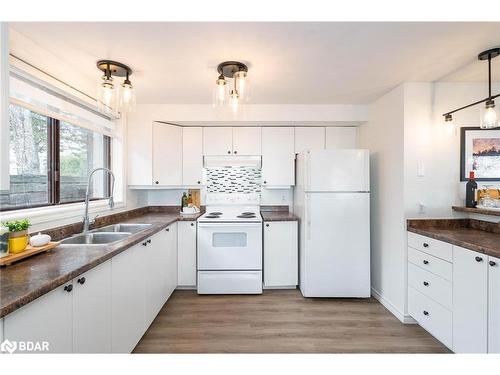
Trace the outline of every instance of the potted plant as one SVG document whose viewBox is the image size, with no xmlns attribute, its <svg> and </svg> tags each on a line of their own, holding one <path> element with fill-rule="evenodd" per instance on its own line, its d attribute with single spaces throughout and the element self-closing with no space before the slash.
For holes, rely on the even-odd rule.
<svg viewBox="0 0 500 375">
<path fill-rule="evenodd" d="M 31 225 L 28 219 L 23 219 L 21 220 L 17 220 L 7 221 L 1 224 L 9 229 L 9 252 L 14 254 L 19 253 L 25 250 L 28 243 L 28 229 Z"/>
</svg>

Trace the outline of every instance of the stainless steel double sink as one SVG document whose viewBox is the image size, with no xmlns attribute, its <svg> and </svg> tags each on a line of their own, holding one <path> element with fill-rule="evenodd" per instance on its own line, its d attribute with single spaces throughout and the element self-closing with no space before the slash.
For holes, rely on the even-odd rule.
<svg viewBox="0 0 500 375">
<path fill-rule="evenodd" d="M 120 223 L 114 224 L 92 230 L 86 233 L 81 233 L 65 239 L 61 241 L 61 245 L 104 245 L 116 242 L 125 239 L 133 234 L 143 231 L 151 227 L 152 224 L 141 224 Z"/>
</svg>

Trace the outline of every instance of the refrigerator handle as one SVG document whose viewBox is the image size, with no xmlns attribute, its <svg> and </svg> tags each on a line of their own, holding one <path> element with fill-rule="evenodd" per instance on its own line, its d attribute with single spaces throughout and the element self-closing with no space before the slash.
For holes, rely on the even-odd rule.
<svg viewBox="0 0 500 375">
<path fill-rule="evenodd" d="M 311 236 L 310 237 L 311 225 L 310 205 L 310 197 L 308 193 L 305 194 L 305 195 L 306 219 L 306 239 L 309 240 L 310 240 Z"/>
<path fill-rule="evenodd" d="M 305 153 L 305 159 L 304 178 L 304 190 L 307 191 L 310 189 L 310 153 L 309 151 Z"/>
</svg>

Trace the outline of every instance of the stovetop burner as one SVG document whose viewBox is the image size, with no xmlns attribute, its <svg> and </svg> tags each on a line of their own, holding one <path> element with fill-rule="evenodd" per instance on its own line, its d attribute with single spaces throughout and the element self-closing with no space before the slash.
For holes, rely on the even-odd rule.
<svg viewBox="0 0 500 375">
<path fill-rule="evenodd" d="M 219 216 L 223 214 L 220 212 L 212 212 L 208 213 L 208 215 L 212 215 Z"/>
<path fill-rule="evenodd" d="M 220 215 L 213 215 L 210 214 L 205 216 L 206 218 L 210 218 L 213 219 L 211 218 L 217 219 L 215 218 L 220 218 Z"/>
<path fill-rule="evenodd" d="M 240 214 L 243 215 L 251 215 L 255 216 L 255 213 L 253 212 L 244 212 Z"/>
<path fill-rule="evenodd" d="M 246 218 L 244 219 L 251 218 L 256 218 L 256 216 L 254 215 L 248 215 L 240 214 L 242 215 L 238 215 L 237 218 Z"/>
</svg>

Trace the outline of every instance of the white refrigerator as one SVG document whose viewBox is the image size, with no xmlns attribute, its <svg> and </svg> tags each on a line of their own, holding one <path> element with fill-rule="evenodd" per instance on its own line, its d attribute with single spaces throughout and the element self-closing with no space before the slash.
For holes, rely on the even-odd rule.
<svg viewBox="0 0 500 375">
<path fill-rule="evenodd" d="M 300 222 L 299 247 L 299 282 L 301 293 L 306 297 L 370 297 L 370 194 L 369 171 L 369 151 L 361 149 L 340 149 L 338 150 L 314 150 L 306 151 L 298 155 L 296 169 L 296 188 L 294 198 L 294 211 L 299 217 Z"/>
</svg>

